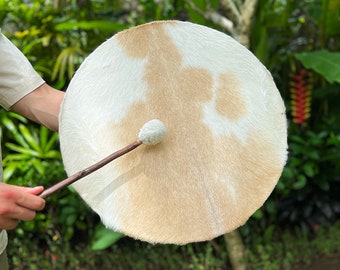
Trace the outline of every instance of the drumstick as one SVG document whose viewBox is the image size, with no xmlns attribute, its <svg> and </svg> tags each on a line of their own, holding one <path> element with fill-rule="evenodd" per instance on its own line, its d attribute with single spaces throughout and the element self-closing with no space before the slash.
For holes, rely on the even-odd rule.
<svg viewBox="0 0 340 270">
<path fill-rule="evenodd" d="M 82 178 L 90 174 L 104 166 L 110 162 L 123 155 L 133 150 L 142 144 L 147 145 L 155 145 L 161 142 L 164 137 L 166 132 L 166 128 L 164 124 L 159 120 L 153 119 L 143 125 L 138 134 L 138 139 L 132 143 L 117 151 L 111 154 L 105 158 L 85 169 L 80 171 L 69 177 L 48 188 L 42 192 L 39 196 L 42 198 L 46 198 L 52 194 Z"/>
</svg>

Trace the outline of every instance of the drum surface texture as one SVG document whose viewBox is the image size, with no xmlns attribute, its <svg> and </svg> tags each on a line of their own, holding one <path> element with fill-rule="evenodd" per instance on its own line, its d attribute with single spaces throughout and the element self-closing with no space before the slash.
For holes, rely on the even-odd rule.
<svg viewBox="0 0 340 270">
<path fill-rule="evenodd" d="M 120 32 L 100 45 L 81 65 L 68 87 L 60 115 L 60 139 L 62 156 L 67 174 L 71 175 L 93 164 L 112 153 L 136 140 L 140 127 L 150 119 L 159 119 L 166 125 L 167 132 L 162 142 L 153 146 L 143 145 L 114 161 L 92 174 L 76 182 L 73 186 L 87 204 L 99 215 L 106 226 L 134 238 L 154 243 L 170 243 L 183 244 L 211 239 L 235 229 L 244 224 L 253 213 L 262 206 L 274 188 L 281 174 L 287 158 L 287 130 L 284 104 L 269 72 L 251 52 L 227 35 L 207 27 L 187 22 L 171 21 L 158 21 L 139 26 Z"/>
</svg>

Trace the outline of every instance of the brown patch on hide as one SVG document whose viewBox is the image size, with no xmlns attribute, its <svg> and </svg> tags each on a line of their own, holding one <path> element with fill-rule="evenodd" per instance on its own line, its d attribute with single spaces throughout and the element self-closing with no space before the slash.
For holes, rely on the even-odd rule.
<svg viewBox="0 0 340 270">
<path fill-rule="evenodd" d="M 120 44 L 125 50 L 128 55 L 133 58 L 144 58 L 148 56 L 154 57 L 158 57 L 157 52 L 160 48 L 159 47 L 164 40 L 163 36 L 158 36 L 157 34 L 160 28 L 162 28 L 162 22 L 153 22 L 151 28 L 149 24 L 141 25 L 125 31 L 119 33 L 114 37 L 118 39 Z M 149 39 L 150 36 L 153 39 Z M 158 49 L 154 49 L 158 47 Z"/>
<path fill-rule="evenodd" d="M 217 112 L 223 116 L 229 118 L 227 119 L 236 120 L 245 115 L 246 115 L 246 105 L 244 99 L 240 90 L 240 82 L 234 74 L 228 73 L 226 74 L 222 74 L 219 78 L 217 89 L 215 107 Z"/>
<path fill-rule="evenodd" d="M 168 131 L 163 141 L 155 146 L 143 146 L 116 161 L 117 166 L 125 177 L 131 179 L 127 182 L 129 195 L 127 201 L 119 201 L 121 212 L 117 214 L 124 232 L 134 237 L 159 242 L 187 243 L 193 241 L 206 240 L 236 228 L 244 223 L 252 212 L 263 203 L 264 198 L 273 187 L 280 172 L 280 165 L 273 154 L 275 146 L 268 146 L 263 134 L 250 134 L 244 144 L 234 136 L 229 137 L 225 136 L 215 137 L 207 126 L 203 124 L 203 105 L 213 98 L 213 78 L 207 69 L 183 66 L 182 56 L 165 31 L 162 24 L 148 24 L 134 32 L 123 32 L 118 35 L 118 40 L 129 56 L 146 59 L 144 79 L 148 86 L 145 101 L 137 103 L 130 107 L 128 113 L 117 128 L 122 130 L 122 140 L 126 139 L 124 134 L 134 133 L 146 122 L 154 118 L 160 119 L 166 126 Z M 246 112 L 245 104 L 236 92 L 238 85 L 237 79 L 229 74 L 224 74 L 219 83 L 216 106 L 219 113 L 234 120 L 240 117 Z M 235 101 L 228 110 L 230 103 L 224 98 L 225 94 Z M 231 81 L 233 86 L 228 87 Z"/>
<path fill-rule="evenodd" d="M 221 177 L 220 182 L 210 186 L 210 192 L 214 194 L 216 203 L 218 209 L 224 209 L 221 216 L 221 222 L 225 229 L 231 229 L 244 224 L 252 213 L 264 203 L 264 201 L 273 189 L 282 171 L 282 165 L 278 155 L 275 155 L 276 150 L 274 145 L 269 145 L 264 134 L 257 132 L 251 132 L 244 143 L 234 136 L 228 137 L 223 135 L 216 140 L 214 151 L 218 157 L 214 167 L 209 168 L 214 172 Z M 233 187 L 235 194 L 232 190 L 228 191 L 228 187 Z M 226 192 L 229 192 L 229 199 L 226 198 Z"/>
</svg>

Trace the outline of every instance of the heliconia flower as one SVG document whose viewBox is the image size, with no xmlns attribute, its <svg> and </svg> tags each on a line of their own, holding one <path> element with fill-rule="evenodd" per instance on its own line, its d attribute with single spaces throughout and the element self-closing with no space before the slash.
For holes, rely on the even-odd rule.
<svg viewBox="0 0 340 270">
<path fill-rule="evenodd" d="M 304 69 L 300 69 L 295 72 L 297 73 L 292 74 L 292 80 L 290 84 L 291 100 L 293 122 L 300 125 L 305 126 L 307 122 L 307 120 L 310 116 L 311 106 L 311 85 L 308 81 L 308 72 Z"/>
</svg>

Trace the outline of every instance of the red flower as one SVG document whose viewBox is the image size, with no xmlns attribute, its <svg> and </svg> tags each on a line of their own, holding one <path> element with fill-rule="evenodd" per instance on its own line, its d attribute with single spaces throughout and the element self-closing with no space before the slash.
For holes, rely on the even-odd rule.
<svg viewBox="0 0 340 270">
<path fill-rule="evenodd" d="M 311 98 L 311 85 L 308 84 L 308 72 L 303 69 L 299 69 L 296 73 L 292 75 L 292 79 L 290 91 L 291 91 L 291 100 L 292 110 L 293 122 L 300 125 L 306 125 L 307 120 L 310 116 Z"/>
</svg>

